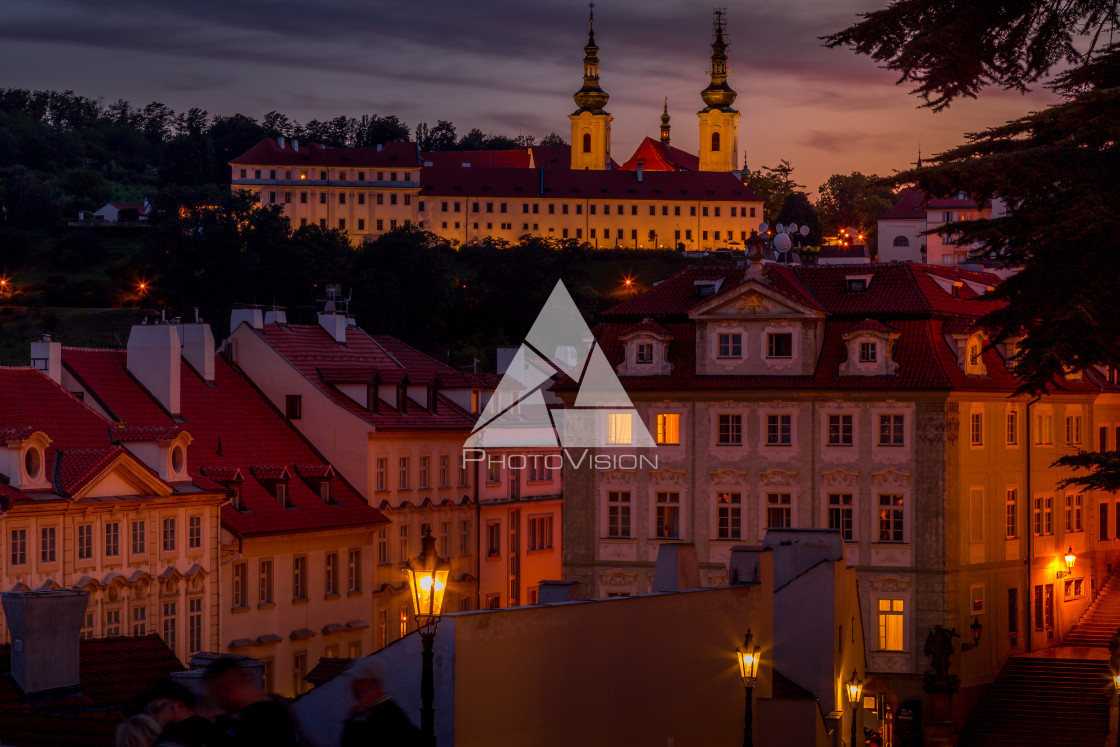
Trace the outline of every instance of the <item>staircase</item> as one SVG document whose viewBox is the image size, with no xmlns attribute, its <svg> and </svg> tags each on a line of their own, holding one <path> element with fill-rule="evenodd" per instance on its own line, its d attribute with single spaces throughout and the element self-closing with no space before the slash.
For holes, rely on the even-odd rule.
<svg viewBox="0 0 1120 747">
<path fill-rule="evenodd" d="M 1109 576 L 1106 582 L 1091 605 L 1086 609 L 1078 623 L 1072 628 L 1063 641 L 1063 646 L 1082 646 L 1107 648 L 1110 639 L 1120 626 L 1120 574 L 1114 574 Z"/>
<path fill-rule="evenodd" d="M 973 711 L 960 734 L 959 747 L 1025 747 L 1031 745 L 1051 747 L 1103 747 L 1108 736 L 1110 703 L 1113 693 L 1108 660 L 1083 660 L 1025 656 L 1010 658 L 995 681 Z"/>
</svg>

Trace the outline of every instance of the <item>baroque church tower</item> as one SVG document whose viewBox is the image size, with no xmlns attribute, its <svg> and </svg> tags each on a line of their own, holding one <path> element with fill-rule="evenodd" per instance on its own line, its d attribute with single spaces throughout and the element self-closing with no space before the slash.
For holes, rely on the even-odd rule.
<svg viewBox="0 0 1120 747">
<path fill-rule="evenodd" d="M 712 44 L 711 71 L 711 83 L 701 94 L 706 107 L 697 113 L 700 121 L 699 142 L 699 170 L 729 172 L 735 169 L 738 162 L 737 149 L 737 127 L 740 113 L 732 107 L 737 95 L 727 84 L 727 45 L 723 38 L 724 22 L 723 11 L 717 10 L 715 14 L 715 38 Z"/>
<path fill-rule="evenodd" d="M 589 39 L 585 49 L 583 87 L 572 96 L 580 109 L 568 117 L 571 121 L 571 169 L 606 170 L 610 161 L 610 130 L 613 117 L 604 110 L 610 96 L 599 87 L 599 69 L 598 48 L 595 42 L 593 24 L 593 2 L 591 6 Z"/>
</svg>

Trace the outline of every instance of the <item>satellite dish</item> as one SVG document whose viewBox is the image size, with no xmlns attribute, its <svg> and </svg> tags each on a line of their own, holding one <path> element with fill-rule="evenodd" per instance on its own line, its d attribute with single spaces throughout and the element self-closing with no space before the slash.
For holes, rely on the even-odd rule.
<svg viewBox="0 0 1120 747">
<path fill-rule="evenodd" d="M 768 223 L 764 221 L 764 222 L 760 223 L 758 229 L 759 233 L 765 233 L 768 231 L 769 227 Z"/>
<path fill-rule="evenodd" d="M 787 232 L 792 233 L 797 231 L 798 227 L 796 223 L 795 222 L 791 222 L 787 227 Z"/>
<path fill-rule="evenodd" d="M 802 225 L 799 230 L 799 233 L 803 236 L 807 236 L 810 232 L 810 228 L 806 225 Z"/>
<path fill-rule="evenodd" d="M 783 252 L 789 251 L 792 245 L 792 242 L 788 234 L 780 233 L 773 239 L 773 245 L 776 250 Z"/>
<path fill-rule="evenodd" d="M 780 223 L 776 224 L 775 229 L 778 234 L 784 234 L 786 230 L 784 225 Z"/>
</svg>

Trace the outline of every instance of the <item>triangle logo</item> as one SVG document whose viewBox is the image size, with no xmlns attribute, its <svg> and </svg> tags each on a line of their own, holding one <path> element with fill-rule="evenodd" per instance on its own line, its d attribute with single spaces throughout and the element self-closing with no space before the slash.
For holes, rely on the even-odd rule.
<svg viewBox="0 0 1120 747">
<path fill-rule="evenodd" d="M 497 448 L 566 447 L 573 448 L 654 447 L 655 443 L 564 285 L 559 280 L 479 418 L 464 446 L 468 448 Z M 561 373 L 580 384 L 574 405 L 566 408 L 549 407 L 545 394 L 548 385 Z"/>
</svg>

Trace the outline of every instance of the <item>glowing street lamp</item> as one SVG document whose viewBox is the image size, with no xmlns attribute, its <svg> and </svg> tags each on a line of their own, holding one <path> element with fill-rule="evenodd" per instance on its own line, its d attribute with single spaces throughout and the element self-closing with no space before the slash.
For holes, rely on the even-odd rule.
<svg viewBox="0 0 1120 747">
<path fill-rule="evenodd" d="M 758 666 L 761 654 L 761 648 L 753 643 L 753 636 L 748 628 L 742 649 L 736 649 L 736 656 L 741 678 L 746 692 L 746 702 L 744 720 L 744 747 L 753 747 L 753 720 L 752 705 L 753 689 L 756 683 Z"/>
<path fill-rule="evenodd" d="M 434 696 L 433 653 L 434 638 L 438 627 L 450 569 L 450 561 L 438 556 L 435 550 L 436 541 L 428 530 L 421 539 L 422 549 L 421 554 L 411 561 L 406 561 L 402 570 L 407 576 L 412 596 L 417 626 L 423 644 L 421 694 L 421 728 L 434 744 L 435 737 L 433 700 Z"/>
<path fill-rule="evenodd" d="M 857 670 L 853 669 L 852 677 L 845 685 L 846 694 L 852 709 L 851 741 L 850 743 L 851 747 L 856 747 L 857 743 L 857 716 L 862 697 L 863 682 L 858 676 Z"/>
<path fill-rule="evenodd" d="M 1072 573 L 1076 558 L 1072 550 L 1072 546 L 1070 546 L 1063 558 L 1066 566 L 1066 571 L 1057 571 L 1057 578 L 1059 579 L 1072 574 Z"/>
</svg>

